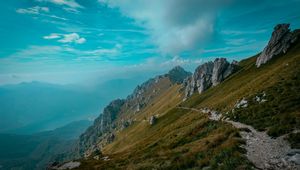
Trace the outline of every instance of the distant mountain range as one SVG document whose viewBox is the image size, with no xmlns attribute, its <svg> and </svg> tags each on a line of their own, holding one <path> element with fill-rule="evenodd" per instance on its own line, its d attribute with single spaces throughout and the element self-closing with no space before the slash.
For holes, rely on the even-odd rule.
<svg viewBox="0 0 300 170">
<path fill-rule="evenodd" d="M 133 78 L 131 79 L 115 79 L 107 81 L 103 83 L 96 84 L 91 87 L 72 85 L 61 85 L 38 82 L 22 83 L 14 85 L 8 85 L 0 86 L 0 113 L 1 117 L 0 122 L 0 133 L 31 134 L 59 127 L 73 121 L 85 119 L 91 119 L 95 118 L 106 104 L 111 100 L 119 96 L 127 96 L 141 80 L 141 78 Z"/>
<path fill-rule="evenodd" d="M 51 131 L 47 131 L 35 134 L 29 135 L 2 134 L 0 134 L 0 165 L 5 169 L 15 169 L 26 170 L 43 169 L 53 159 L 58 157 L 57 155 L 63 154 L 70 150 L 75 143 L 75 139 L 78 138 L 81 133 L 84 132 L 87 127 L 93 122 L 84 120 L 85 121 L 79 121 L 73 122 L 64 126 Z"/>
</svg>

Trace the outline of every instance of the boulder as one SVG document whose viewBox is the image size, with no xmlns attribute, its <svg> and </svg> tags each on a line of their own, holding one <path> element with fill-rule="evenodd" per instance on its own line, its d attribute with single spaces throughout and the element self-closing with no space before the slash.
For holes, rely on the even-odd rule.
<svg viewBox="0 0 300 170">
<path fill-rule="evenodd" d="M 155 116 L 151 116 L 149 120 L 149 124 L 152 125 L 154 125 L 156 123 L 157 119 Z"/>
<path fill-rule="evenodd" d="M 267 45 L 259 56 L 256 61 L 256 66 L 259 67 L 264 64 L 268 62 L 270 60 L 275 56 L 284 53 L 286 53 L 293 43 L 296 42 L 297 38 L 297 34 L 291 32 L 289 28 L 290 24 L 279 24 L 276 26 L 275 27 L 270 40 L 269 41 Z"/>
</svg>

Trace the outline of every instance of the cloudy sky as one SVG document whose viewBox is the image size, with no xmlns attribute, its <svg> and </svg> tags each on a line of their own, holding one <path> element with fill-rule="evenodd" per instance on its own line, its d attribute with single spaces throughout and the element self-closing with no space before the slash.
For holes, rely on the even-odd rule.
<svg viewBox="0 0 300 170">
<path fill-rule="evenodd" d="M 112 78 L 136 76 L 138 74 L 147 74 L 152 75 L 164 72 L 176 65 L 181 65 L 187 69 L 192 70 L 201 63 L 219 57 L 226 57 L 230 60 L 240 60 L 255 54 L 262 50 L 269 38 L 274 26 L 278 23 L 291 23 L 292 29 L 300 28 L 300 0 L 167 0 L 36 0 L 10 0 L 0 2 L 0 84 L 13 83 L 36 80 L 62 84 L 67 83 L 85 83 L 95 79 L 107 80 Z"/>
</svg>

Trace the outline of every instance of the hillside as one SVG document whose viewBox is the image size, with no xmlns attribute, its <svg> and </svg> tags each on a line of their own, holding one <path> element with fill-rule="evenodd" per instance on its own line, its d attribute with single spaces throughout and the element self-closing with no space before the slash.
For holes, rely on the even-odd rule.
<svg viewBox="0 0 300 170">
<path fill-rule="evenodd" d="M 58 155 L 62 154 L 70 150 L 75 143 L 75 139 L 79 137 L 80 134 L 84 132 L 87 127 L 91 125 L 91 121 L 77 121 L 51 131 L 47 131 L 35 134 L 29 135 L 4 134 L 0 134 L 0 164 L 2 168 L 9 169 L 31 170 L 38 169 L 42 169 L 51 161 Z"/>
<path fill-rule="evenodd" d="M 193 75 L 181 82 L 172 83 L 169 76 L 159 76 L 137 87 L 133 94 L 126 99 L 119 99 L 112 102 L 94 123 L 80 138 L 78 150 L 80 155 L 86 157 L 77 160 L 81 165 L 76 169 L 254 169 L 295 169 L 299 168 L 298 152 L 289 147 L 299 148 L 300 102 L 300 91 L 299 87 L 300 81 L 300 42 L 293 39 L 299 35 L 299 30 L 291 32 L 284 24 L 276 27 L 269 43 L 262 53 L 239 62 L 228 63 L 225 59 L 217 59 L 213 62 L 209 62 L 199 66 Z M 282 150 L 278 147 L 287 148 L 276 157 L 271 160 L 252 160 L 253 154 L 260 153 L 259 158 L 271 158 L 267 154 Z M 256 64 L 270 47 L 277 52 L 262 63 Z M 269 147 L 260 149 L 259 144 Z M 285 146 L 276 145 L 280 141 Z"/>
</svg>

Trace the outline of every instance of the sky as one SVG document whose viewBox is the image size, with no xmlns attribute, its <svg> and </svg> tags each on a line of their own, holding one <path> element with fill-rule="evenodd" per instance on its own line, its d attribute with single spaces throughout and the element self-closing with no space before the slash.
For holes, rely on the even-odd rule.
<svg viewBox="0 0 300 170">
<path fill-rule="evenodd" d="M 259 53 L 267 43 L 275 25 L 281 23 L 290 23 L 293 30 L 300 27 L 300 0 L 166 0 L 49 0 L 11 0 L 0 2 L 0 84 L 20 83 L 26 81 L 42 81 L 60 84 L 79 83 L 90 83 L 97 80 L 105 81 L 116 78 L 129 78 L 143 74 L 151 76 L 156 74 L 163 73 L 175 66 L 180 65 L 190 71 L 203 62 L 219 57 L 225 57 L 229 60 L 240 60 Z"/>
</svg>

